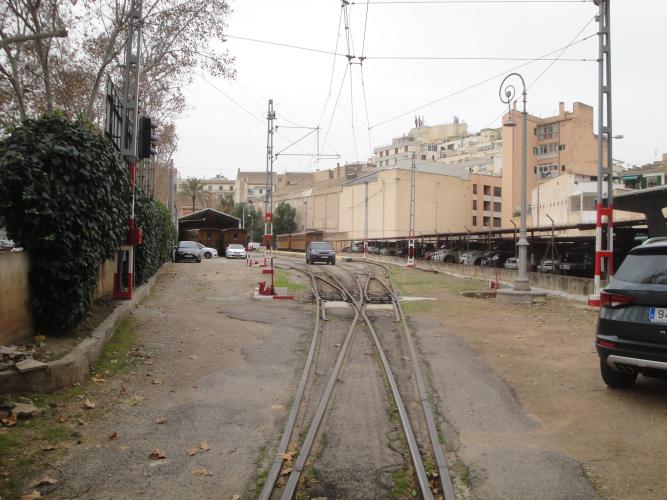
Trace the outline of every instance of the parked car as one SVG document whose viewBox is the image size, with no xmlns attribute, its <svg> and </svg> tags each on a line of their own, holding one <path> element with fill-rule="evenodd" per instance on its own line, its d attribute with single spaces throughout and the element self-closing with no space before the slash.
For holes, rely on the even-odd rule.
<svg viewBox="0 0 667 500">
<path fill-rule="evenodd" d="M 199 243 L 192 241 L 180 241 L 177 246 L 174 247 L 174 262 L 180 262 L 186 260 L 193 260 L 199 263 L 201 262 L 201 257 L 200 252 Z"/>
<path fill-rule="evenodd" d="M 518 268 L 518 261 L 517 257 L 509 257 L 505 262 L 503 268 L 508 269 L 517 270 Z"/>
<path fill-rule="evenodd" d="M 249 251 L 255 251 L 260 249 L 261 245 L 261 243 L 259 242 L 249 242 L 247 247 Z"/>
<path fill-rule="evenodd" d="M 207 259 L 212 259 L 210 258 L 218 257 L 218 253 L 216 249 L 204 246 L 203 244 L 199 243 L 197 243 L 199 247 L 201 256 Z"/>
<path fill-rule="evenodd" d="M 458 248 L 444 249 L 444 248 L 434 252 L 432 258 L 433 261 L 442 262 L 459 262 L 460 249 Z"/>
<path fill-rule="evenodd" d="M 349 253 L 358 253 L 363 251 L 363 247 L 355 244 L 354 245 L 348 246 L 341 249 L 342 252 Z"/>
<path fill-rule="evenodd" d="M 537 268 L 538 271 L 544 273 L 556 273 L 560 272 L 560 264 L 558 259 L 543 259 Z"/>
<path fill-rule="evenodd" d="M 14 242 L 10 240 L 2 239 L 0 239 L 0 251 L 11 251 L 15 246 Z"/>
<path fill-rule="evenodd" d="M 482 259 L 480 265 L 483 266 L 502 268 L 508 259 L 514 255 L 512 253 L 504 252 L 492 252 L 490 258 L 488 254 Z"/>
<path fill-rule="evenodd" d="M 246 250 L 242 244 L 234 243 L 230 243 L 227 247 L 225 251 L 225 255 L 228 259 L 231 258 L 246 258 L 247 255 Z"/>
<path fill-rule="evenodd" d="M 578 250 L 571 250 L 564 252 L 560 259 L 560 269 L 569 274 L 584 275 L 588 275 L 592 274 L 593 268 L 593 261 L 594 263 L 593 255 L 589 252 Z"/>
<path fill-rule="evenodd" d="M 648 241 L 648 242 L 631 250 L 608 285 L 600 294 L 600 309 L 596 335 L 596 346 L 600 361 L 601 376 L 605 383 L 611 388 L 627 388 L 633 385 L 639 372 L 646 377 L 667 378 L 667 241 Z"/>
<path fill-rule="evenodd" d="M 483 257 L 485 252 L 482 250 L 477 250 L 469 249 L 471 250 L 466 250 L 461 253 L 459 259 L 459 263 L 465 265 L 479 265 Z"/>
<path fill-rule="evenodd" d="M 322 261 L 330 264 L 335 265 L 336 257 L 335 251 L 328 242 L 319 241 L 315 242 L 311 242 L 306 250 L 306 264 L 312 264 L 318 261 Z"/>
</svg>

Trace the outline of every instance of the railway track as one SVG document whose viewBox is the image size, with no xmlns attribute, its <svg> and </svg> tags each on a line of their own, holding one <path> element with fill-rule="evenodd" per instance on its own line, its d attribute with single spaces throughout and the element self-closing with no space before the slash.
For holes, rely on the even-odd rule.
<svg viewBox="0 0 667 500">
<path fill-rule="evenodd" d="M 307 466 L 317 459 L 313 454 L 327 414 L 336 405 L 345 401 L 334 401 L 334 394 L 350 353 L 355 335 L 367 332 L 377 355 L 370 358 L 379 360 L 388 394 L 400 420 L 404 446 L 404 459 L 410 462 L 409 466 L 422 498 L 455 498 L 454 490 L 418 361 L 413 340 L 387 268 L 379 264 L 359 263 L 335 267 L 304 265 L 300 259 L 280 256 L 277 260 L 277 266 L 287 268 L 300 274 L 311 290 L 316 304 L 315 326 L 306 361 L 284 429 L 259 498 L 265 500 L 280 498 L 284 500 L 293 499 Z M 326 316 L 326 301 L 346 301 L 352 314 L 345 330 L 341 324 L 336 329 L 341 340 L 337 355 L 327 357 L 322 331 Z M 370 309 L 380 304 L 391 305 L 394 316 L 389 325 L 374 317 Z M 330 368 L 327 374 L 321 373 L 325 366 Z"/>
</svg>

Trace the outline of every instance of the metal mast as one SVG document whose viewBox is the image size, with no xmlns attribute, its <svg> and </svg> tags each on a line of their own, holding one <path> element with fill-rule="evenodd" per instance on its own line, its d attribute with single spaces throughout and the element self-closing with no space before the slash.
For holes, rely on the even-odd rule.
<svg viewBox="0 0 667 500">
<path fill-rule="evenodd" d="M 407 267 L 415 267 L 415 213 L 416 191 L 416 155 L 414 151 L 412 154 L 411 175 L 411 188 L 410 211 L 410 222 L 408 246 L 408 252 Z"/>
<path fill-rule="evenodd" d="M 598 141 L 597 198 L 595 275 L 594 279 L 594 294 L 589 297 L 589 305 L 600 305 L 600 294 L 603 278 L 606 283 L 613 274 L 613 165 L 612 140 L 612 104 L 611 81 L 610 13 L 610 0 L 593 0 L 600 10 L 597 17 L 599 25 L 599 60 Z M 607 175 L 607 199 L 606 208 L 603 204 L 604 188 L 604 179 Z M 605 141 L 607 146 L 606 156 L 604 152 Z M 603 230 L 606 230 L 606 238 L 604 238 Z"/>
<path fill-rule="evenodd" d="M 119 257 L 114 294 L 116 298 L 131 298 L 133 285 L 134 245 L 140 244 L 141 239 L 140 232 L 135 223 L 135 197 L 137 150 L 137 135 L 139 92 L 139 80 L 141 71 L 142 7 L 142 0 L 132 0 L 128 14 L 128 24 L 125 48 L 125 60 L 123 81 L 120 148 L 124 159 L 129 166 L 129 170 L 131 182 L 131 213 L 129 223 L 129 235 L 127 245 L 121 246 L 121 252 L 126 254 L 127 261 Z M 126 282 L 123 276 L 127 276 Z"/>
<path fill-rule="evenodd" d="M 364 258 L 367 259 L 368 255 L 368 180 L 366 180 L 364 184 L 365 186 L 365 204 L 364 225 Z"/>
<path fill-rule="evenodd" d="M 273 270 L 274 272 L 272 252 L 274 235 L 273 234 L 273 203 L 272 199 L 273 163 L 274 158 L 273 149 L 273 141 L 275 113 L 273 106 L 273 101 L 271 98 L 268 103 L 267 124 L 266 170 L 265 201 L 265 214 L 264 218 L 265 222 L 264 244 L 265 248 L 265 267 L 266 263 L 267 255 L 270 262 L 270 269 L 264 269 L 263 273 L 271 275 L 271 286 L 267 291 L 269 295 L 275 295 Z"/>
</svg>

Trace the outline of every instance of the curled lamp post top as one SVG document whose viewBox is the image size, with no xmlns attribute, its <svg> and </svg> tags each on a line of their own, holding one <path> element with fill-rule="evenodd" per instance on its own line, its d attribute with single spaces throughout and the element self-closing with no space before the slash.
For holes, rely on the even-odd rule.
<svg viewBox="0 0 667 500">
<path fill-rule="evenodd" d="M 503 79 L 499 88 L 499 97 L 502 102 L 508 105 L 508 111 L 510 115 L 510 119 L 505 125 L 513 127 L 514 123 L 511 117 L 511 103 L 516 96 L 517 90 L 514 84 L 508 82 L 509 78 L 516 77 L 520 79 L 523 89 L 522 93 L 523 99 L 523 112 L 526 113 L 526 94 L 527 96 L 525 81 L 519 73 L 514 72 L 509 74 Z"/>
</svg>

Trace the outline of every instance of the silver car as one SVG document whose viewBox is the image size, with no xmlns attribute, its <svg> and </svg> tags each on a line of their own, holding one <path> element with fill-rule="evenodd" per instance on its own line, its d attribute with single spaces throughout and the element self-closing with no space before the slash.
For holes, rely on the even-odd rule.
<svg viewBox="0 0 667 500">
<path fill-rule="evenodd" d="M 242 244 L 232 243 L 227 246 L 225 253 L 226 258 L 246 258 L 246 250 Z"/>
</svg>

